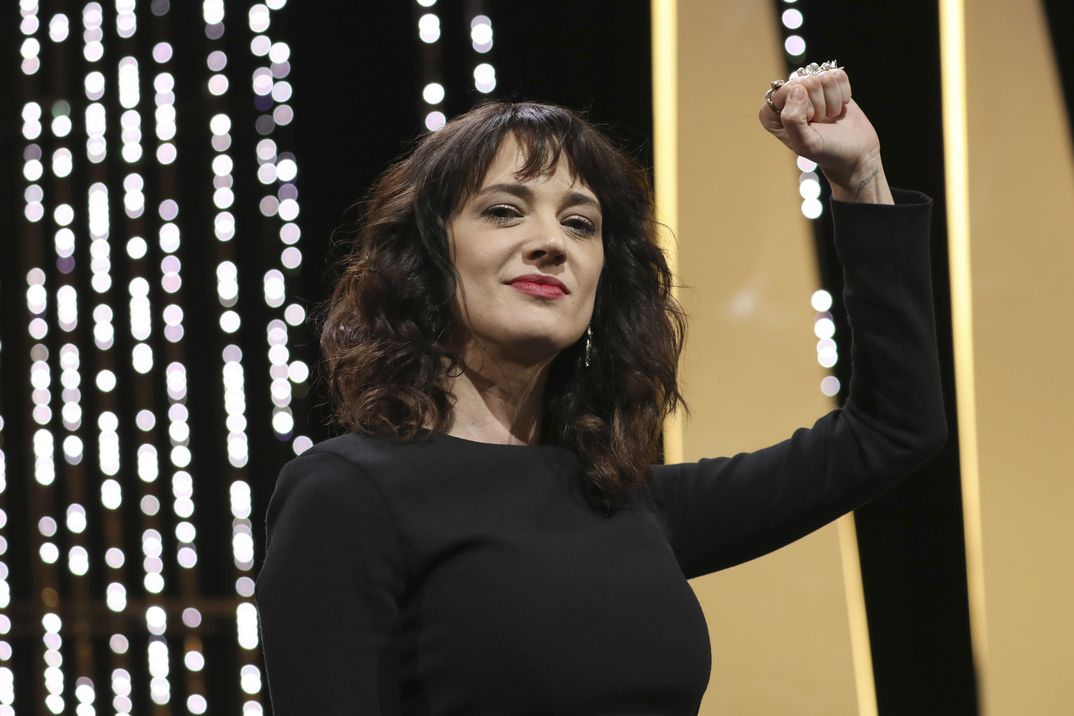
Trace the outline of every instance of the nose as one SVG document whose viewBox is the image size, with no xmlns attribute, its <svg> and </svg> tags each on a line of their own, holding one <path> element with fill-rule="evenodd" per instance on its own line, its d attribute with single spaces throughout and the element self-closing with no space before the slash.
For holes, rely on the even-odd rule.
<svg viewBox="0 0 1074 716">
<path fill-rule="evenodd" d="M 534 233 L 529 242 L 525 251 L 526 259 L 542 265 L 558 266 L 566 260 L 566 241 L 564 235 L 564 229 L 560 226 L 557 218 L 553 216 L 533 222 Z"/>
</svg>

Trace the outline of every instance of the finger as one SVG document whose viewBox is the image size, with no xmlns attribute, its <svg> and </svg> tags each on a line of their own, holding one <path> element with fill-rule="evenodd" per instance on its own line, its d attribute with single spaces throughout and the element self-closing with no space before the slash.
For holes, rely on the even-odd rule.
<svg viewBox="0 0 1074 716">
<path fill-rule="evenodd" d="M 810 78 L 800 78 L 791 81 L 783 85 L 775 94 L 774 99 L 782 93 L 782 98 L 776 102 L 777 106 L 786 107 L 791 100 L 792 94 L 796 87 L 802 87 L 806 94 L 806 117 L 808 121 L 812 121 L 819 116 L 813 101 L 814 95 L 823 95 L 820 91 L 815 89 L 811 90 L 810 85 Z"/>
<path fill-rule="evenodd" d="M 808 98 L 813 106 L 813 115 L 809 117 L 810 121 L 824 121 L 827 116 L 827 101 L 824 89 L 821 83 L 819 76 L 812 76 L 803 80 L 803 86 L 808 93 Z"/>
<path fill-rule="evenodd" d="M 830 73 L 823 73 L 819 78 L 822 90 L 825 100 L 825 115 L 828 119 L 837 117 L 842 113 L 844 104 L 840 87 L 837 78 Z"/>
<path fill-rule="evenodd" d="M 851 84 L 847 73 L 841 68 L 839 68 L 832 73 L 838 78 L 844 104 L 848 104 L 852 97 Z"/>
<path fill-rule="evenodd" d="M 800 93 L 792 92 L 788 97 L 781 113 L 781 121 L 787 133 L 787 144 L 800 154 L 806 154 L 815 150 L 815 145 L 818 138 L 816 130 L 810 127 L 807 115 L 809 111 L 808 96 L 804 90 Z"/>
<path fill-rule="evenodd" d="M 795 88 L 803 85 L 804 79 L 797 78 L 785 83 L 773 95 L 773 101 L 777 107 L 786 107 L 787 101 L 788 103 Z"/>
</svg>

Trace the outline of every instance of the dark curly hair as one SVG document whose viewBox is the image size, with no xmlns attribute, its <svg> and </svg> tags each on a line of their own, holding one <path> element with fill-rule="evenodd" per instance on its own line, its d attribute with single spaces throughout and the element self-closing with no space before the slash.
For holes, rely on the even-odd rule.
<svg viewBox="0 0 1074 716">
<path fill-rule="evenodd" d="M 583 467 L 587 495 L 609 513 L 628 504 L 649 481 L 649 466 L 658 459 L 661 428 L 665 416 L 685 402 L 677 385 L 677 368 L 686 329 L 684 313 L 672 294 L 673 278 L 657 240 L 653 195 L 646 171 L 583 116 L 563 107 L 545 103 L 487 101 L 421 138 L 405 157 L 388 167 L 359 206 L 360 220 L 345 228 L 348 244 L 332 294 L 310 314 L 319 331 L 334 419 L 350 431 L 413 440 L 429 429 L 445 433 L 453 422 L 453 402 L 444 379 L 459 369 L 459 357 L 452 349 L 460 332 L 453 315 L 457 277 L 450 257 L 446 228 L 453 215 L 479 187 L 505 136 L 512 132 L 527 158 L 517 177 L 521 180 L 552 173 L 564 151 L 572 178 L 580 178 L 596 195 L 602 207 L 605 263 L 599 280 L 591 323 L 593 340 L 589 367 L 583 367 L 584 338 L 562 351 L 550 364 L 539 439 L 573 450 Z"/>
</svg>

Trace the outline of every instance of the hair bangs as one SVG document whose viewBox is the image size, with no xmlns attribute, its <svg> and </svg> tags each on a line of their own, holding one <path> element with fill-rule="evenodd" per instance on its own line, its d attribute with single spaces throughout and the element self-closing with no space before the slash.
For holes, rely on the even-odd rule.
<svg viewBox="0 0 1074 716">
<path fill-rule="evenodd" d="M 442 157 L 446 164 L 442 171 L 433 173 L 437 178 L 437 185 L 459 186 L 460 190 L 443 197 L 451 203 L 449 215 L 459 210 L 469 197 L 478 192 L 488 170 L 507 137 L 513 135 L 522 154 L 522 163 L 514 177 L 522 181 L 553 174 L 563 157 L 572 181 L 580 181 L 593 190 L 603 207 L 608 204 L 609 185 L 622 180 L 618 165 L 612 159 L 613 151 L 611 145 L 572 113 L 560 107 L 523 103 L 512 106 L 509 111 L 496 113 L 468 128 L 472 136 L 456 144 L 454 155 Z M 474 112 L 492 105 L 485 105 Z"/>
</svg>

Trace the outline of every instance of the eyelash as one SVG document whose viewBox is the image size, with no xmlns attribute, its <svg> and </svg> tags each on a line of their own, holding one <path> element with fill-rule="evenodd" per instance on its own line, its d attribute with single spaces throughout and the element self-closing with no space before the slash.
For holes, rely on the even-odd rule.
<svg viewBox="0 0 1074 716">
<path fill-rule="evenodd" d="M 495 205 L 487 209 L 483 212 L 483 216 L 487 216 L 491 220 L 497 223 L 505 223 L 519 216 L 497 216 L 494 212 L 507 210 L 517 212 L 517 209 L 509 205 Z M 577 223 L 582 224 L 579 226 L 571 226 L 574 231 L 587 235 L 592 235 L 596 233 L 596 229 L 593 223 L 587 219 L 578 216 Z"/>
</svg>

